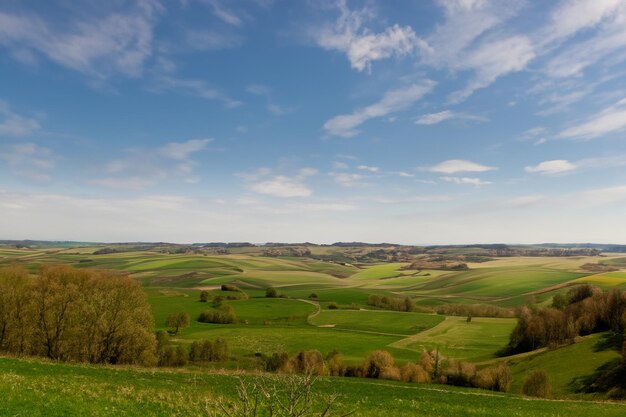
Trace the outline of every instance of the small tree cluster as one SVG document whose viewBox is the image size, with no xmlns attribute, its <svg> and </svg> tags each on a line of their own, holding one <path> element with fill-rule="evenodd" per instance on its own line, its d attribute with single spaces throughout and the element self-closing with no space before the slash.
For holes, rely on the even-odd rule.
<svg viewBox="0 0 626 417">
<path fill-rule="evenodd" d="M 213 341 L 207 340 L 202 340 L 194 341 L 189 348 L 183 345 L 175 345 L 171 344 L 168 332 L 157 332 L 157 340 L 158 344 L 157 349 L 159 366 L 175 367 L 184 366 L 190 362 L 197 363 L 220 362 L 228 359 L 229 349 L 227 344 L 224 339 L 219 338 Z"/>
<path fill-rule="evenodd" d="M 22 268 L 9 268 L 0 270 L 0 351 L 20 355 L 44 356 L 55 360 L 114 364 L 118 363 L 151 364 L 156 361 L 156 342 L 153 331 L 154 321 L 144 293 L 137 282 L 119 273 L 72 268 L 65 266 L 42 266 L 37 277 L 31 277 Z"/>
<path fill-rule="evenodd" d="M 232 306 L 228 305 L 220 305 L 217 309 L 209 310 L 202 312 L 198 318 L 198 321 L 203 323 L 224 324 L 231 324 L 236 322 L 236 315 L 234 310 Z"/>
<path fill-rule="evenodd" d="M 393 297 L 374 295 L 370 295 L 368 298 L 368 305 L 374 306 L 380 308 L 388 310 L 408 312 L 412 312 L 417 310 L 416 305 L 412 299 L 408 297 L 401 298 L 397 297 Z"/>
<path fill-rule="evenodd" d="M 190 326 L 190 318 L 188 313 L 184 312 L 179 313 L 174 313 L 169 315 L 166 320 L 166 325 L 172 328 L 172 335 L 178 335 L 181 329 Z"/>
<path fill-rule="evenodd" d="M 532 350 L 546 346 L 554 346 L 569 342 L 576 336 L 602 331 L 610 330 L 617 334 L 623 334 L 626 328 L 626 292 L 616 289 L 604 293 L 597 287 L 586 284 L 571 288 L 566 294 L 554 297 L 552 307 L 532 309 L 527 307 L 522 307 L 519 313 L 518 323 L 511 335 L 508 347 L 504 353 L 508 354 Z"/>
<path fill-rule="evenodd" d="M 458 316 L 489 317 L 500 317 L 504 318 L 511 317 L 515 317 L 515 310 L 487 304 L 456 304 L 452 303 L 450 304 L 444 304 L 436 307 L 435 310 L 438 314 Z"/>
</svg>

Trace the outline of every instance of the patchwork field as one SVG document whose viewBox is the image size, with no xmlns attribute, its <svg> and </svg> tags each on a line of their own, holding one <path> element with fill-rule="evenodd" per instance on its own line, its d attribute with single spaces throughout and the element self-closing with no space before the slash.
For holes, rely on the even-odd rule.
<svg viewBox="0 0 626 417">
<path fill-rule="evenodd" d="M 614 349 L 596 350 L 600 335 L 584 338 L 573 345 L 550 351 L 501 359 L 495 354 L 507 344 L 517 319 L 507 318 L 473 317 L 469 323 L 464 316 L 442 316 L 431 310 L 442 304 L 484 304 L 512 308 L 527 303 L 549 305 L 553 296 L 581 283 L 590 283 L 605 288 L 626 288 L 626 266 L 621 255 L 598 257 L 520 257 L 500 258 L 469 264 L 469 270 L 408 270 L 409 262 L 344 263 L 301 257 L 263 257 L 249 249 L 233 250 L 231 254 L 171 254 L 148 250 L 95 254 L 100 247 L 83 246 L 75 248 L 20 249 L 0 247 L 0 266 L 19 264 L 34 272 L 42 264 L 65 264 L 83 268 L 111 269 L 126 273 L 141 282 L 153 313 L 157 330 L 167 330 L 166 319 L 171 314 L 185 312 L 191 317 L 190 324 L 172 339 L 174 343 L 187 345 L 196 340 L 222 338 L 227 340 L 233 359 L 218 366 L 230 369 L 251 369 L 260 355 L 284 352 L 293 355 L 302 350 L 318 350 L 325 356 L 332 351 L 339 351 L 347 363 L 358 364 L 373 350 L 388 350 L 399 365 L 417 360 L 422 351 L 439 351 L 443 356 L 477 363 L 479 367 L 507 360 L 513 372 L 513 392 L 520 392 L 524 377 L 533 369 L 543 368 L 552 379 L 555 396 L 588 398 L 576 391 L 576 381 L 618 356 Z M 65 390 L 75 396 L 60 396 L 51 391 L 40 391 L 40 400 L 50 402 L 51 415 L 71 415 L 71 402 L 78 402 L 97 415 L 111 415 L 122 407 L 131 415 L 139 415 L 144 408 L 161 415 L 203 415 L 199 407 L 204 395 L 233 395 L 232 391 L 205 389 L 222 380 L 231 380 L 232 376 L 180 373 L 140 373 L 136 383 L 125 381 L 123 375 L 136 371 L 25 362 L 2 358 L 0 366 L 5 368 L 0 386 L 17 415 L 44 415 L 44 408 L 22 408 L 26 392 L 48 384 L 67 383 Z M 586 403 L 562 403 L 527 401 L 520 398 L 445 387 L 417 386 L 349 379 L 337 384 L 331 378 L 320 381 L 320 387 L 339 387 L 347 405 L 360 398 L 358 415 L 367 416 L 394 409 L 394 415 L 513 415 L 586 415 L 600 406 L 604 415 L 621 414 L 624 408 Z M 221 304 L 231 306 L 237 315 L 234 324 L 209 324 L 196 321 L 201 313 L 215 308 L 212 302 L 200 302 L 201 291 L 208 291 L 211 297 L 223 297 Z M 387 311 L 368 304 L 369 295 L 402 299 L 408 297 L 426 312 Z M 132 403 L 107 396 L 99 402 L 92 399 L 107 390 L 126 392 L 135 397 Z M 582 269 L 582 265 L 599 262 L 619 270 L 595 273 Z M 468 400 L 461 409 L 452 404 L 438 404 L 447 394 Z M 176 384 L 191 378 L 197 388 L 180 387 Z M 337 249 L 315 248 L 319 254 L 336 255 Z M 220 290 L 222 284 L 236 285 L 241 292 Z M 495 414 L 488 404 L 497 400 L 502 414 Z M 266 298 L 266 289 L 274 287 L 279 298 Z M 97 378 L 92 389 L 85 389 L 85 378 Z M 46 369 L 55 369 L 60 375 L 46 375 Z M 577 360 L 581 355 L 588 359 L 583 362 Z M 527 414 L 531 407 L 537 414 Z M 390 397 L 382 401 L 386 391 Z"/>
</svg>

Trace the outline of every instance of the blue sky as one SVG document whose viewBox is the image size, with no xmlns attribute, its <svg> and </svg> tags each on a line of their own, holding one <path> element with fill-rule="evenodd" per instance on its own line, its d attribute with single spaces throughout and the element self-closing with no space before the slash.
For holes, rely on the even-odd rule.
<svg viewBox="0 0 626 417">
<path fill-rule="evenodd" d="M 231 241 L 383 241 L 414 244 L 468 243 L 597 242 L 626 243 L 626 3 L 620 0 L 565 0 L 550 2 L 525 0 L 305 1 L 269 0 L 7 1 L 0 2 L 0 238 L 180 242 Z"/>
</svg>

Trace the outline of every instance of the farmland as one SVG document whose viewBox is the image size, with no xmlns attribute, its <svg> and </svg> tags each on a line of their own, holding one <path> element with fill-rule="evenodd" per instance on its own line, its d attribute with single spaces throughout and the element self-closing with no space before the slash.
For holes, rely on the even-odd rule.
<svg viewBox="0 0 626 417">
<path fill-rule="evenodd" d="M 191 323 L 171 339 L 174 344 L 188 346 L 194 341 L 224 339 L 230 347 L 230 359 L 211 366 L 215 369 L 252 371 L 259 368 L 258 358 L 278 353 L 293 355 L 304 350 L 318 350 L 324 356 L 331 352 L 339 352 L 346 363 L 358 365 L 371 351 L 386 350 L 392 354 L 398 366 L 417 360 L 423 351 L 437 351 L 442 357 L 472 362 L 480 367 L 505 361 L 510 364 L 514 376 L 512 393 L 520 393 L 524 377 L 534 369 L 545 369 L 553 382 L 554 395 L 561 398 L 588 398 L 575 389 L 577 381 L 619 356 L 615 349 L 596 350 L 599 335 L 582 338 L 572 345 L 503 359 L 497 355 L 507 344 L 517 319 L 509 317 L 483 317 L 447 316 L 435 313 L 438 306 L 477 304 L 509 309 L 525 304 L 548 305 L 555 294 L 562 294 L 575 285 L 590 283 L 605 289 L 626 287 L 626 272 L 619 270 L 624 264 L 622 254 L 605 254 L 600 262 L 612 265 L 615 271 L 593 273 L 581 267 L 599 260 L 593 256 L 496 258 L 471 263 L 464 270 L 412 269 L 412 262 L 340 262 L 322 259 L 335 253 L 326 248 L 315 248 L 310 256 L 265 256 L 248 248 L 225 254 L 199 253 L 169 253 L 152 249 L 120 250 L 98 254 L 99 246 L 81 246 L 72 248 L 21 248 L 0 247 L 0 265 L 21 265 L 34 274 L 40 265 L 61 264 L 77 267 L 119 271 L 140 282 L 151 308 L 157 330 L 169 330 L 166 321 L 171 314 L 188 313 Z M 36 364 L 37 371 L 31 374 L 26 363 L 7 358 L 1 360 L 4 368 L 2 387 L 18 410 L 22 392 L 57 377 L 85 391 L 73 399 L 89 407 L 100 407 L 97 402 L 88 405 L 90 396 L 116 382 L 106 382 L 107 378 L 129 372 L 140 372 L 142 382 L 137 385 L 115 385 L 115 389 L 127 389 L 142 399 L 114 406 L 138 411 L 144 406 L 173 413 L 198 413 L 202 390 L 197 388 L 170 394 L 193 399 L 190 404 L 176 405 L 176 400 L 153 403 L 151 397 L 192 376 L 187 373 L 164 373 L 148 374 L 133 370 L 115 370 L 55 364 Z M 391 407 L 398 407 L 396 415 L 446 415 L 455 407 L 433 411 L 435 403 L 443 393 L 467 397 L 466 415 L 490 415 L 485 407 L 490 398 L 454 388 L 415 387 L 382 382 L 375 386 L 364 381 L 350 380 L 341 384 L 342 394 L 349 398 L 367 393 L 365 401 L 375 411 L 375 398 L 388 390 L 395 390 Z M 570 409 L 573 416 L 597 406 L 583 403 L 560 404 L 535 401 L 524 405 L 536 408 L 538 415 L 548 415 Z M 220 300 L 219 304 L 232 307 L 237 319 L 233 324 L 200 323 L 197 319 L 202 312 L 216 310 L 215 298 Z M 416 309 L 412 312 L 390 311 L 370 304 L 373 295 L 412 302 Z M 60 416 L 71 408 L 71 400 L 43 391 L 41 400 L 50 400 Z M 218 379 L 230 380 L 232 375 L 192 375 L 199 387 L 211 385 Z M 522 399 L 505 395 L 500 400 L 511 409 L 503 408 L 502 415 L 513 415 Z M 87 375 L 99 381 L 91 391 L 80 387 Z M 62 376 L 46 376 L 45 368 L 62 370 Z M 571 365 L 580 354 L 589 359 L 583 364 Z M 208 292 L 210 302 L 200 302 L 200 293 Z M 267 288 L 276 289 L 276 297 L 266 298 Z M 322 379 L 320 387 L 330 387 L 333 379 Z M 610 412 L 624 412 L 617 405 L 605 408 Z M 402 414 L 401 405 L 413 409 L 412 413 Z M 234 396 L 233 392 L 208 392 L 215 394 Z M 112 407 L 111 401 L 103 400 L 102 407 Z M 224 291 L 223 284 L 236 288 Z M 413 395 L 421 399 L 416 404 Z"/>
</svg>

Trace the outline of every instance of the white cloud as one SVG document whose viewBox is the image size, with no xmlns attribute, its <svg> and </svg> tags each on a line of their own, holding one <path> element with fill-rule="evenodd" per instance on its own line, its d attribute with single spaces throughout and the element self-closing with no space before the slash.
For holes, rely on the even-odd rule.
<svg viewBox="0 0 626 417">
<path fill-rule="evenodd" d="M 454 113 L 450 110 L 447 110 L 436 113 L 425 114 L 417 118 L 415 122 L 417 124 L 428 125 L 437 124 L 453 117 Z"/>
<path fill-rule="evenodd" d="M 328 173 L 335 181 L 338 185 L 345 187 L 363 187 L 369 185 L 362 181 L 367 178 L 361 174 L 342 172 L 338 173 L 334 172 Z"/>
<path fill-rule="evenodd" d="M 255 192 L 261 194 L 284 198 L 297 197 L 308 197 L 312 194 L 312 190 L 296 179 L 292 179 L 284 176 L 275 176 L 266 180 L 251 184 L 250 189 Z"/>
<path fill-rule="evenodd" d="M 460 112 L 454 112 L 449 110 L 445 110 L 440 112 L 421 115 L 416 119 L 415 123 L 421 125 L 431 125 L 440 123 L 449 120 L 453 119 L 473 121 L 484 121 L 488 120 L 484 117 L 468 114 Z"/>
<path fill-rule="evenodd" d="M 340 11 L 340 15 L 334 25 L 324 27 L 320 30 L 315 30 L 314 36 L 319 46 L 329 50 L 337 50 L 346 54 L 353 68 L 359 71 L 370 70 L 373 61 L 410 55 L 418 48 L 425 47 L 424 41 L 420 40 L 410 26 L 402 27 L 396 24 L 386 28 L 383 32 L 375 33 L 364 27 L 364 22 L 374 17 L 372 12 L 367 9 L 352 11 L 348 9 L 346 1 L 339 1 L 337 5 Z"/>
<path fill-rule="evenodd" d="M 118 73 L 131 77 L 136 77 L 142 74 L 144 63 L 152 53 L 153 27 L 162 9 L 156 2 L 139 2 L 123 12 L 88 17 L 75 15 L 69 17 L 62 24 L 52 25 L 40 16 L 24 14 L 20 15 L 0 12 L 0 43 L 11 49 L 24 49 L 37 52 L 58 64 L 89 75 L 103 78 Z"/>
<path fill-rule="evenodd" d="M 214 15 L 221 20 L 226 23 L 233 26 L 238 27 L 242 26 L 242 21 L 240 17 L 232 11 L 228 9 L 223 5 L 221 1 L 217 0 L 202 0 L 202 2 L 210 6 Z"/>
<path fill-rule="evenodd" d="M 578 193 L 580 200 L 586 202 L 587 204 L 598 205 L 608 204 L 619 201 L 622 201 L 626 199 L 626 186 L 613 186 L 615 187 L 610 187 L 588 190 Z"/>
<path fill-rule="evenodd" d="M 484 172 L 493 170 L 497 170 L 497 168 L 476 163 L 471 161 L 463 160 L 447 160 L 429 168 L 429 171 L 438 173 L 453 174 L 464 172 Z"/>
<path fill-rule="evenodd" d="M 216 89 L 209 86 L 205 81 L 198 79 L 185 79 L 168 76 L 161 76 L 156 79 L 155 91 L 160 91 L 164 90 L 182 93 L 210 100 L 215 100 L 222 101 L 227 108 L 235 108 L 241 106 L 242 102 L 231 98 Z"/>
<path fill-rule="evenodd" d="M 357 166 L 357 169 L 367 171 L 374 173 L 376 173 L 380 171 L 380 168 L 375 166 L 361 165 Z"/>
<path fill-rule="evenodd" d="M 39 130 L 40 126 L 39 122 L 35 119 L 22 116 L 12 111 L 7 103 L 1 100 L 0 101 L 0 136 L 11 136 L 15 137 L 24 136 L 28 136 Z"/>
<path fill-rule="evenodd" d="M 351 114 L 337 116 L 327 121 L 323 126 L 330 134 L 345 137 L 352 137 L 359 133 L 356 128 L 365 122 L 373 118 L 379 118 L 405 109 L 409 107 L 428 93 L 434 88 L 436 82 L 429 80 L 425 80 L 420 83 L 412 85 L 406 88 L 386 92 L 381 100 L 363 108 L 358 109 Z"/>
<path fill-rule="evenodd" d="M 56 162 L 58 158 L 53 151 L 47 148 L 39 146 L 33 143 L 21 143 L 10 146 L 6 151 L 0 151 L 0 159 L 6 161 L 8 167 L 13 174 L 36 182 L 47 182 L 51 180 L 50 171 L 56 166 Z"/>
<path fill-rule="evenodd" d="M 551 16 L 552 21 L 548 28 L 548 32 L 545 41 L 549 42 L 566 38 L 582 30 L 595 26 L 603 20 L 608 17 L 614 16 L 617 9 L 624 4 L 622 0 L 576 0 L 574 1 L 562 1 L 561 4 L 552 11 Z"/>
<path fill-rule="evenodd" d="M 536 55 L 532 43 L 528 37 L 518 35 L 503 39 L 497 39 L 491 42 L 485 43 L 469 53 L 457 66 L 461 69 L 470 69 L 475 71 L 475 75 L 468 83 L 465 88 L 450 95 L 450 101 L 457 103 L 463 101 L 477 90 L 488 86 L 502 76 L 525 69 L 527 65 Z"/>
<path fill-rule="evenodd" d="M 610 134 L 616 132 L 626 129 L 626 106 L 623 107 L 622 100 L 615 105 L 609 107 L 594 115 L 587 122 L 573 126 L 562 131 L 558 135 L 557 137 L 569 139 L 592 139 Z"/>
<path fill-rule="evenodd" d="M 489 181 L 484 181 L 479 178 L 465 177 L 451 177 L 445 176 L 440 178 L 441 180 L 457 184 L 463 184 L 479 186 L 484 185 L 493 184 Z"/>
<path fill-rule="evenodd" d="M 173 159 L 180 160 L 184 160 L 188 158 L 190 154 L 204 150 L 213 139 L 194 139 L 183 142 L 171 142 L 160 148 L 156 151 L 161 155 Z"/>
<path fill-rule="evenodd" d="M 192 184 L 198 183 L 201 179 L 193 172 L 198 165 L 192 158 L 194 154 L 207 149 L 208 144 L 212 142 L 212 139 L 193 139 L 183 142 L 170 142 L 155 149 L 135 149 L 127 151 L 129 155 L 124 158 L 114 159 L 106 164 L 105 171 L 110 176 L 92 179 L 90 183 L 114 189 L 140 189 L 152 186 L 165 181 L 181 181 Z"/>
<path fill-rule="evenodd" d="M 550 175 L 561 174 L 573 171 L 577 169 L 577 165 L 570 162 L 566 160 L 550 160 L 542 162 L 535 166 L 529 166 L 525 167 L 525 171 L 531 173 L 538 173 L 546 175 Z"/>
<path fill-rule="evenodd" d="M 542 195 L 528 195 L 516 197 L 502 201 L 501 206 L 513 208 L 526 207 L 537 203 L 546 199 L 546 197 Z"/>
<path fill-rule="evenodd" d="M 417 196 L 401 197 L 378 197 L 368 198 L 377 203 L 384 204 L 398 204 L 421 203 L 434 203 L 451 201 L 453 199 L 449 196 L 443 195 L 415 195 Z"/>
</svg>

